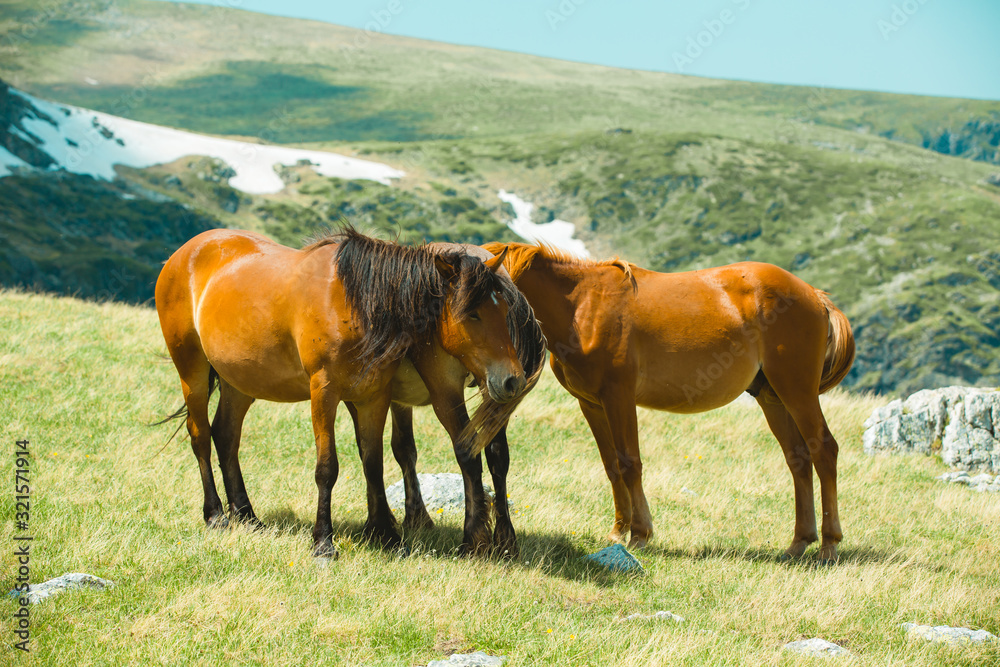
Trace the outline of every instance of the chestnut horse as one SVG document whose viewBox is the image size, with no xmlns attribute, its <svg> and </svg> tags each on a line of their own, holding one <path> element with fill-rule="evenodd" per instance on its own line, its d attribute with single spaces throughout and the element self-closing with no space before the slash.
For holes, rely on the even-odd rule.
<svg viewBox="0 0 1000 667">
<path fill-rule="evenodd" d="M 837 503 L 836 472 L 838 445 L 825 422 L 818 396 L 841 382 L 854 359 L 854 341 L 849 322 L 824 293 L 774 265 L 750 262 L 670 275 L 646 270 L 620 260 L 598 261 L 574 259 L 550 248 L 516 243 L 489 243 L 483 246 L 495 255 L 505 255 L 504 264 L 541 323 L 551 355 L 551 366 L 558 381 L 577 399 L 596 440 L 612 489 L 616 516 L 608 538 L 619 542 L 631 531 L 630 547 L 643 547 L 652 535 L 652 519 L 642 486 L 636 406 L 681 413 L 703 412 L 725 405 L 746 391 L 755 397 L 783 451 L 794 481 L 796 526 L 785 557 L 799 557 L 817 537 L 813 495 L 812 466 L 820 479 L 822 506 L 822 540 L 818 557 L 825 562 L 837 561 L 837 545 L 842 539 Z"/>
<path fill-rule="evenodd" d="M 156 304 L 167 348 L 180 377 L 185 404 L 173 417 L 184 416 L 200 469 L 204 494 L 203 517 L 209 526 L 227 523 L 211 470 L 211 443 L 214 439 L 233 518 L 259 524 L 246 493 L 238 458 L 242 422 L 254 399 L 288 402 L 310 400 L 317 455 L 315 478 L 319 494 L 313 535 L 315 556 L 334 556 L 330 502 L 339 469 L 333 430 L 338 403 L 348 400 L 357 416 L 356 436 L 367 483 L 368 512 L 364 533 L 390 549 L 401 543 L 385 498 L 382 463 L 384 425 L 392 397 L 393 378 L 407 352 L 433 343 L 446 353 L 437 360 L 445 364 L 454 356 L 478 380 L 488 396 L 479 410 L 500 412 L 505 420 L 526 388 L 526 379 L 506 326 L 508 297 L 516 292 L 510 280 L 498 274 L 501 257 L 487 262 L 463 253 L 436 253 L 368 238 L 348 227 L 338 236 L 324 239 L 300 251 L 281 246 L 258 234 L 226 230 L 209 230 L 186 243 L 167 260 L 156 284 Z M 219 406 L 211 424 L 208 417 L 208 400 L 217 380 L 220 390 Z M 468 437 L 484 441 L 471 447 L 477 454 L 494 433 L 469 431 Z M 480 416 L 477 423 L 497 423 L 497 416 Z"/>
<path fill-rule="evenodd" d="M 485 451 L 496 498 L 492 542 L 490 537 L 488 509 L 481 480 L 482 468 L 481 460 L 463 434 L 470 423 L 464 402 L 464 389 L 471 375 L 462 364 L 436 344 L 414 348 L 401 363 L 393 379 L 391 414 L 392 420 L 392 450 L 402 471 L 406 502 L 403 526 L 408 529 L 433 527 L 434 523 L 427 512 L 419 487 L 416 470 L 417 455 L 413 433 L 412 410 L 414 406 L 433 405 L 438 418 L 449 434 L 462 472 L 465 486 L 466 518 L 462 551 L 478 554 L 490 551 L 503 558 L 517 558 L 518 546 L 507 503 L 506 479 L 509 467 L 509 452 L 506 439 L 492 441 Z M 544 368 L 545 340 L 528 302 L 519 291 L 508 294 L 507 324 L 527 380 L 526 392 L 535 385 Z M 478 420 L 472 427 L 491 436 L 505 426 L 511 411 L 489 410 L 490 421 Z M 457 249 L 485 261 L 497 261 L 492 254 L 476 246 L 434 243 L 426 247 L 435 252 L 453 252 Z M 507 272 L 501 268 L 497 271 L 509 280 Z M 353 405 L 348 403 L 348 410 L 355 416 Z"/>
</svg>

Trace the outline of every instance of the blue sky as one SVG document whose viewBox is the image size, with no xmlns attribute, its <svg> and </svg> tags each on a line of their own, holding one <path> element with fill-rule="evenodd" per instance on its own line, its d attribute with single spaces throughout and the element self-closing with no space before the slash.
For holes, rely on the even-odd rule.
<svg viewBox="0 0 1000 667">
<path fill-rule="evenodd" d="M 332 0 L 201 0 L 205 4 L 296 17 L 457 44 L 482 46 L 589 63 L 733 79 L 1000 100 L 1000 0 L 677 0 L 641 1 L 627 0 Z"/>
</svg>

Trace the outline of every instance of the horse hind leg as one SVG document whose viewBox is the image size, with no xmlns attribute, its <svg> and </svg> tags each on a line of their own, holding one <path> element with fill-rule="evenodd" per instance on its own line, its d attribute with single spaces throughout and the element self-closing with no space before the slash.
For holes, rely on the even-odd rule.
<svg viewBox="0 0 1000 667">
<path fill-rule="evenodd" d="M 229 505 L 230 513 L 233 520 L 246 522 L 261 529 L 263 525 L 255 514 L 248 497 L 239 461 L 239 451 L 243 422 L 246 414 L 255 399 L 241 392 L 224 380 L 220 380 L 220 401 L 212 425 L 212 435 L 218 456 Z"/>
<path fill-rule="evenodd" d="M 788 406 L 789 411 L 805 441 L 811 456 L 813 464 L 820 482 L 822 515 L 821 538 L 819 560 L 824 563 L 835 563 L 838 559 L 837 548 L 842 539 L 842 530 L 839 518 L 837 490 L 837 462 L 839 451 L 839 446 L 829 429 L 821 410 L 818 395 Z"/>
<path fill-rule="evenodd" d="M 228 526 L 228 520 L 216 488 L 211 465 L 211 428 L 208 417 L 208 403 L 211 390 L 211 379 L 212 369 L 203 353 L 198 348 L 197 353 L 184 354 L 185 350 L 176 351 L 173 358 L 181 380 L 182 390 L 187 411 L 186 426 L 191 439 L 192 449 L 199 466 L 204 495 L 203 514 L 205 524 L 211 528 L 223 528 Z"/>
<path fill-rule="evenodd" d="M 769 387 L 765 387 L 756 398 L 765 416 L 771 430 L 780 444 L 793 480 L 795 504 L 795 524 L 791 543 L 784 553 L 783 558 L 797 558 L 802 556 L 809 544 L 818 540 L 813 494 L 812 464 L 811 453 L 789 412 Z"/>
<path fill-rule="evenodd" d="M 355 430 L 358 448 L 367 485 L 367 494 L 368 516 L 362 531 L 366 538 L 377 542 L 385 549 L 390 550 L 402 548 L 402 544 L 395 519 L 387 503 L 384 484 L 383 455 L 383 436 L 386 419 L 390 405 L 387 397 L 379 397 L 366 404 L 352 404 L 352 414 L 355 418 Z"/>
<path fill-rule="evenodd" d="M 392 403 L 391 410 L 392 431 L 391 445 L 394 456 L 401 469 L 405 494 L 405 514 L 403 524 L 403 529 L 410 530 L 433 528 L 434 523 L 427 511 L 420 488 L 416 470 L 417 453 L 413 431 L 412 416 L 412 407 Z"/>
</svg>

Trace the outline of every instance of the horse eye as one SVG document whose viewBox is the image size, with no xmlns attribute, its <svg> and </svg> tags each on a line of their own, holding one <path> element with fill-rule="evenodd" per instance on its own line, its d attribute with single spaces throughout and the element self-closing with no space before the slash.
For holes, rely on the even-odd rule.
<svg viewBox="0 0 1000 667">
<path fill-rule="evenodd" d="M 475 321 L 479 321 L 482 319 L 481 318 L 477 311 L 474 311 L 470 316 L 470 320 Z"/>
</svg>

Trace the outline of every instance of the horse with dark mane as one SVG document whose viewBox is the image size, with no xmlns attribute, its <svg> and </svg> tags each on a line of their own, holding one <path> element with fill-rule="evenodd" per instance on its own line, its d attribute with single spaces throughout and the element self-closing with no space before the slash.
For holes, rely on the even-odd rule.
<svg viewBox="0 0 1000 667">
<path fill-rule="evenodd" d="M 681 413 L 703 412 L 725 405 L 746 391 L 755 397 L 783 451 L 793 479 L 795 494 L 795 529 L 785 557 L 798 557 L 818 538 L 813 496 L 813 466 L 821 483 L 822 521 L 821 561 L 835 561 L 842 532 L 838 513 L 836 475 L 838 445 L 825 422 L 818 396 L 843 380 L 854 359 L 854 341 L 849 322 L 825 294 L 775 265 L 751 262 L 669 275 L 646 270 L 620 260 L 596 261 L 575 259 L 550 248 L 516 243 L 489 243 L 483 247 L 504 259 L 505 267 L 538 316 L 549 347 L 554 375 L 577 400 L 596 440 L 612 490 L 616 515 L 608 538 L 621 542 L 630 531 L 630 547 L 642 547 L 652 536 L 652 519 L 642 485 L 636 406 Z"/>
<path fill-rule="evenodd" d="M 507 326 L 510 279 L 500 275 L 502 257 L 486 261 L 462 252 L 434 252 L 422 247 L 405 247 L 367 237 L 348 227 L 343 232 L 296 251 L 249 232 L 212 229 L 187 242 L 166 262 L 156 285 L 156 304 L 167 348 L 180 377 L 185 404 L 173 417 L 184 417 L 201 473 L 204 495 L 203 515 L 207 526 L 228 524 L 214 481 L 211 465 L 211 444 L 214 440 L 233 519 L 259 524 L 246 492 L 238 457 L 242 422 L 255 399 L 288 402 L 310 400 L 316 451 L 317 514 L 313 534 L 315 555 L 334 556 L 330 510 L 331 493 L 339 472 L 333 430 L 338 403 L 349 402 L 356 419 L 356 434 L 368 490 L 368 515 L 363 534 L 390 549 L 401 542 L 385 497 L 382 464 L 382 438 L 396 374 L 408 353 L 428 347 L 442 352 L 424 361 L 429 372 L 457 361 L 473 375 L 487 397 L 473 423 L 484 426 L 504 422 L 529 385 Z M 462 433 L 468 448 L 478 454 L 496 432 L 472 426 Z M 220 391 L 219 406 L 210 424 L 207 399 L 217 385 Z M 432 373 L 425 380 L 429 388 L 435 384 Z M 454 407 L 434 404 L 442 413 Z"/>
<path fill-rule="evenodd" d="M 510 402 L 498 409 L 483 409 L 492 399 L 482 391 L 482 402 L 470 421 L 465 405 L 464 391 L 471 374 L 454 358 L 448 361 L 441 347 L 433 344 L 413 348 L 402 361 L 393 379 L 392 404 L 392 450 L 402 471 L 406 502 L 403 528 L 422 528 L 434 525 L 425 507 L 416 473 L 417 454 L 413 435 L 412 410 L 414 406 L 433 405 L 438 418 L 449 434 L 465 483 L 466 516 L 462 552 L 477 554 L 491 552 L 503 558 L 517 558 L 518 546 L 507 503 L 506 479 L 509 468 L 509 450 L 506 438 L 496 438 L 484 449 L 497 501 L 493 504 L 495 523 L 491 542 L 489 527 L 489 513 L 481 481 L 482 466 L 479 452 L 488 439 L 505 427 L 516 403 Z M 545 339 L 526 299 L 514 286 L 503 268 L 497 271 L 505 281 L 502 298 L 508 303 L 507 325 L 527 380 L 527 390 L 535 385 L 544 368 Z M 503 261 L 477 246 L 433 243 L 426 247 L 435 252 L 454 252 L 458 250 L 486 261 Z M 473 443 L 478 434 L 478 444 Z"/>
</svg>

